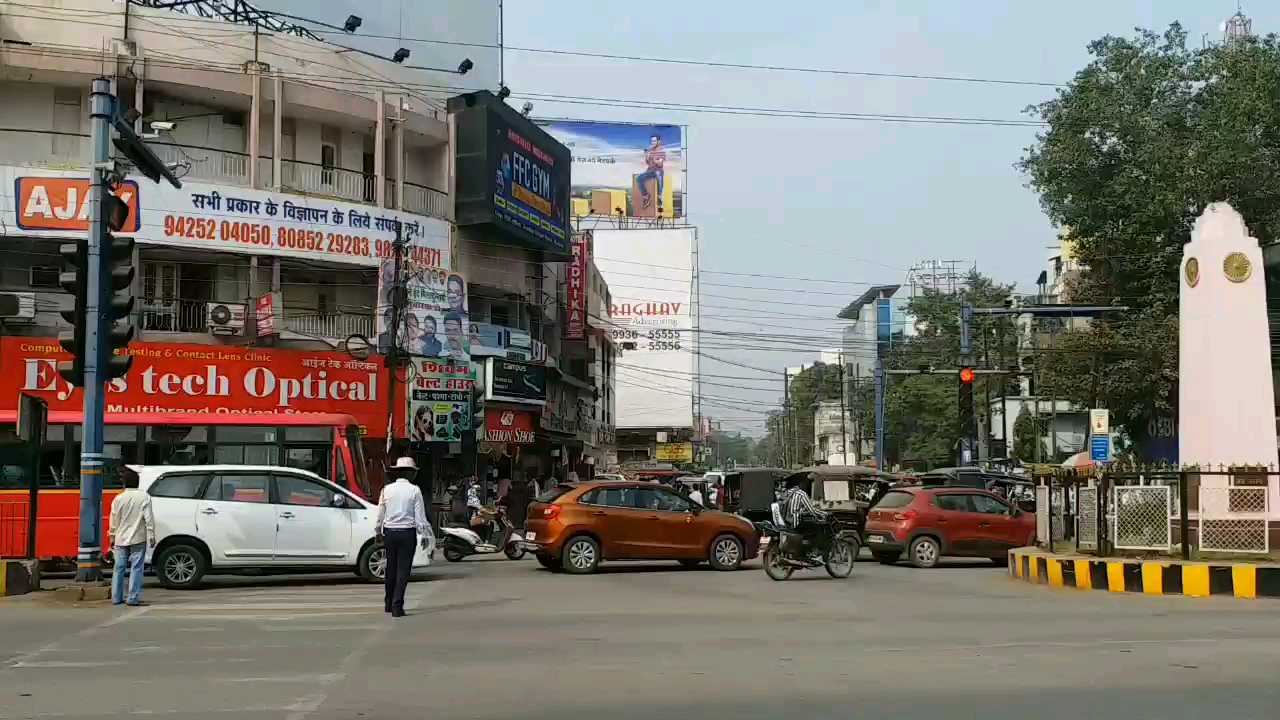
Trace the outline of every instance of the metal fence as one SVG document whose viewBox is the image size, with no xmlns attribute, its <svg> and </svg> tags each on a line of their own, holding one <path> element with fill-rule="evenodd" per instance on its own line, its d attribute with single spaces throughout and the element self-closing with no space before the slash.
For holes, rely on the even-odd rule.
<svg viewBox="0 0 1280 720">
<path fill-rule="evenodd" d="M 1077 502 L 1076 523 L 1076 537 L 1077 547 L 1081 549 L 1098 549 L 1098 489 L 1094 487 L 1079 487 L 1076 491 Z"/>
<path fill-rule="evenodd" d="M 1036 493 L 1036 543 L 1047 544 L 1051 535 L 1050 528 L 1049 492 L 1051 487 L 1044 485 L 1035 487 Z"/>
<path fill-rule="evenodd" d="M 1269 553 L 1268 517 L 1269 513 L 1269 488 L 1265 486 L 1211 486 L 1202 483 L 1199 488 L 1198 546 L 1203 551 L 1254 553 Z"/>
<path fill-rule="evenodd" d="M 1132 550 L 1153 550 L 1168 551 L 1172 544 L 1170 521 L 1173 517 L 1170 510 L 1172 495 L 1169 486 L 1151 485 L 1113 486 L 1111 503 L 1112 513 L 1112 536 L 1115 549 Z"/>
</svg>

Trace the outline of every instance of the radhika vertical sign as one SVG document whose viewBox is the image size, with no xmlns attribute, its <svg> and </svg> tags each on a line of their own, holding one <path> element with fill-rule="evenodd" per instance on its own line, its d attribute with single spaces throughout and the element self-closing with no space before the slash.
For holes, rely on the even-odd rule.
<svg viewBox="0 0 1280 720">
<path fill-rule="evenodd" d="M 568 314 L 565 330 L 565 340 L 585 340 L 587 320 L 590 251 L 592 236 L 591 230 L 573 234 L 572 259 L 567 268 L 567 292 Z"/>
</svg>

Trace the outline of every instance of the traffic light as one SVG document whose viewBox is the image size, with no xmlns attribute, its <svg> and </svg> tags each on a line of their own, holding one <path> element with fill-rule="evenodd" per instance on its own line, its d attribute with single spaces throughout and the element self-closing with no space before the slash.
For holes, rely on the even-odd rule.
<svg viewBox="0 0 1280 720">
<path fill-rule="evenodd" d="M 972 367 L 962 367 L 958 372 L 959 384 L 959 411 L 960 435 L 961 441 L 959 463 L 963 465 L 969 465 L 973 460 L 973 451 L 975 447 L 977 434 L 976 430 L 977 426 L 974 401 L 974 381 L 976 374 Z"/>
<path fill-rule="evenodd" d="M 112 232 L 121 230 L 127 221 L 128 205 L 111 192 L 103 195 L 103 209 L 107 226 L 102 238 L 103 283 L 101 308 L 103 333 L 100 338 L 102 378 L 104 382 L 127 375 L 133 359 L 124 352 L 134 335 L 135 330 L 129 319 L 135 303 L 133 292 L 134 269 L 133 260 L 135 241 L 130 237 L 116 237 Z"/>
<path fill-rule="evenodd" d="M 62 348 L 73 356 L 72 361 L 62 361 L 58 363 L 59 374 L 72 385 L 78 387 L 83 386 L 85 350 L 87 328 L 86 323 L 87 275 L 88 263 L 87 243 L 83 241 L 62 244 L 60 248 L 63 264 L 59 277 L 59 282 L 64 291 L 73 297 L 73 307 L 59 312 L 63 319 L 72 326 L 72 330 L 64 330 L 59 333 L 59 342 Z"/>
<path fill-rule="evenodd" d="M 974 382 L 975 376 L 975 372 L 973 368 L 965 367 L 960 369 L 959 374 L 960 383 L 970 385 Z"/>
</svg>

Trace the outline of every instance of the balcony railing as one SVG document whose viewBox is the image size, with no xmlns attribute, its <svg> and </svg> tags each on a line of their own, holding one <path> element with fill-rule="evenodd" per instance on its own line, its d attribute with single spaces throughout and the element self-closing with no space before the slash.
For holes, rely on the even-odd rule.
<svg viewBox="0 0 1280 720">
<path fill-rule="evenodd" d="M 285 327 L 288 331 L 301 335 L 330 340 L 342 340 L 353 335 L 361 335 L 368 338 L 373 338 L 374 320 L 371 310 L 363 314 L 349 313 L 322 313 L 315 311 L 290 312 L 286 308 Z"/>
<path fill-rule="evenodd" d="M 259 157 L 257 187 L 265 189 L 278 185 L 285 190 L 367 204 L 375 203 L 375 182 L 372 175 L 357 171 L 292 160 L 282 160 L 280 183 L 274 181 L 272 157 Z M 91 145 L 89 136 L 79 133 L 9 128 L 0 128 L 0 162 L 22 166 L 58 169 L 87 169 L 90 164 Z M 241 152 L 152 140 L 148 143 L 162 162 L 179 164 L 188 179 L 243 186 L 249 186 L 249 155 Z M 446 219 L 451 216 L 447 193 L 426 186 L 405 181 L 402 211 Z M 394 208 L 396 196 L 394 178 L 386 181 L 386 205 Z"/>
<path fill-rule="evenodd" d="M 204 333 L 208 331 L 207 314 L 207 301 L 171 298 L 140 298 L 140 319 L 141 327 L 144 332 L 167 332 Z"/>
</svg>

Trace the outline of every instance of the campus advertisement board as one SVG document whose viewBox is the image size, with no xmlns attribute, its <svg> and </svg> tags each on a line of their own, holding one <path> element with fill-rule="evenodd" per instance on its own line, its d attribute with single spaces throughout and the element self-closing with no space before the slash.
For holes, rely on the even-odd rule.
<svg viewBox="0 0 1280 720">
<path fill-rule="evenodd" d="M 685 164 L 684 134 L 682 126 L 659 124 L 637 124 L 571 120 L 546 120 L 538 122 L 549 134 L 568 147 L 573 157 L 571 195 L 576 207 L 586 207 L 592 215 L 616 215 L 619 208 L 626 216 L 647 218 L 683 216 L 683 188 Z"/>
</svg>

